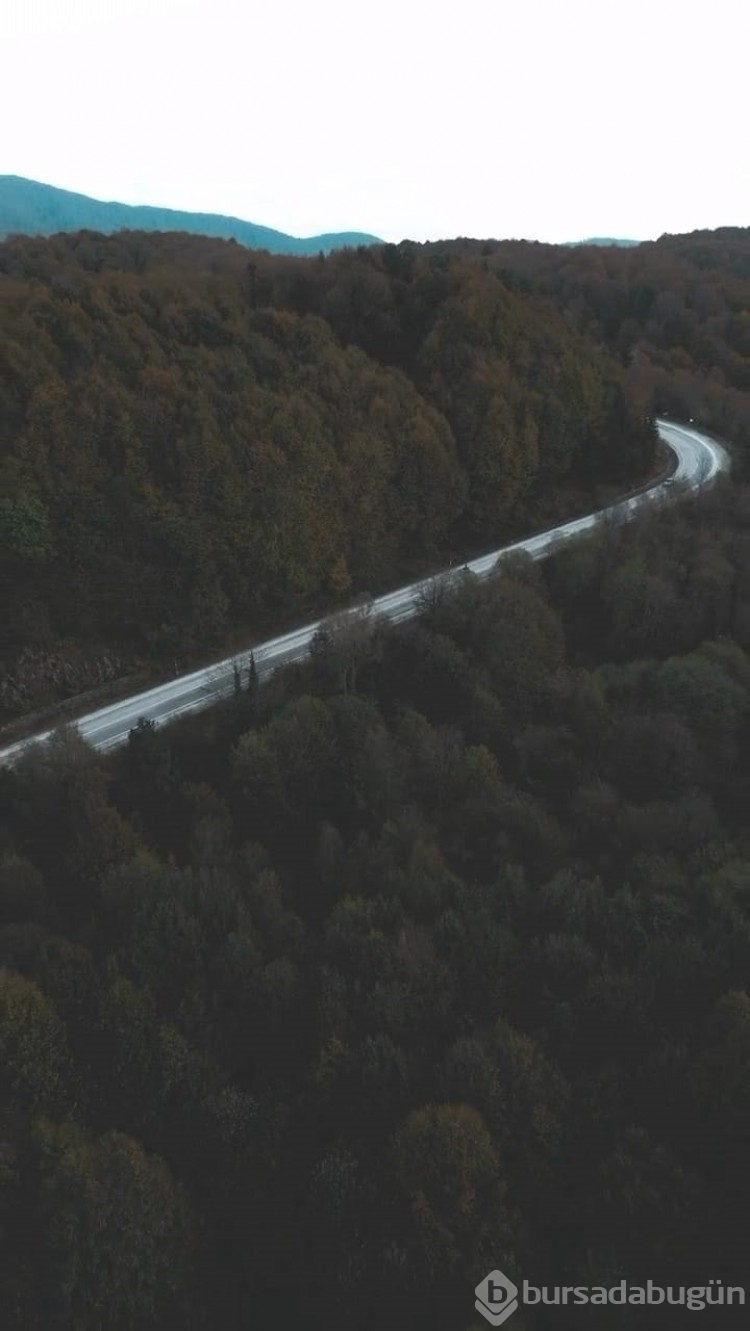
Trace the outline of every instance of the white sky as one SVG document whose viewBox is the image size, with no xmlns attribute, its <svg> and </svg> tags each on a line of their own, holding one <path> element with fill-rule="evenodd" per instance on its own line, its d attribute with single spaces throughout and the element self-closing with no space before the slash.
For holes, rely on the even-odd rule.
<svg viewBox="0 0 750 1331">
<path fill-rule="evenodd" d="M 346 229 L 369 231 L 389 240 L 512 236 L 558 241 L 601 235 L 642 238 L 706 227 L 750 224 L 750 120 L 748 114 L 750 6 L 742 0 L 633 0 L 617 6 L 606 0 L 376 0 L 90 0 L 0 0 L 0 174 L 18 174 L 105 199 L 231 214 L 299 235 Z"/>
</svg>

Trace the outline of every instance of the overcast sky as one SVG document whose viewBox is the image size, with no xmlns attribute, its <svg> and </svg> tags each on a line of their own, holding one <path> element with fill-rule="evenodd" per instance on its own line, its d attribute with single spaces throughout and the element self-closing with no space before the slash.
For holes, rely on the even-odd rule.
<svg viewBox="0 0 750 1331">
<path fill-rule="evenodd" d="M 606 0 L 348 0 L 4 0 L 1 22 L 0 173 L 22 175 L 105 199 L 231 214 L 299 235 L 346 229 L 361 229 L 385 238 L 522 237 L 559 241 L 599 235 L 644 238 L 705 227 L 750 224 L 747 0 L 633 0 L 616 8 Z"/>
</svg>

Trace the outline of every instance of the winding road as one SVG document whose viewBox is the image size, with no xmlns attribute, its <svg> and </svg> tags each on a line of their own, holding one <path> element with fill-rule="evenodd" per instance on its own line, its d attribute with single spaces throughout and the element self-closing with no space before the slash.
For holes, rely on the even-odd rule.
<svg viewBox="0 0 750 1331">
<path fill-rule="evenodd" d="M 466 567 L 480 578 L 490 575 L 498 560 L 511 553 L 525 551 L 535 559 L 543 558 L 562 544 L 591 529 L 605 517 L 627 521 L 646 505 L 706 486 L 730 466 L 729 455 L 720 443 L 694 428 L 661 419 L 656 422 L 661 437 L 677 456 L 677 468 L 672 477 L 629 499 L 499 549 L 462 565 L 434 574 L 436 580 L 458 578 Z M 145 718 L 160 726 L 185 713 L 201 710 L 233 691 L 236 666 L 246 670 L 250 659 L 248 651 L 106 706 L 72 722 L 90 746 L 103 752 L 124 744 L 139 719 Z M 258 677 L 262 679 L 278 667 L 305 658 L 312 638 L 324 618 L 253 648 Z M 425 588 L 424 579 L 373 600 L 369 606 L 369 614 L 396 622 L 414 616 Z M 33 745 L 48 740 L 55 731 L 49 730 L 17 742 L 0 751 L 0 765 L 11 765 Z"/>
</svg>

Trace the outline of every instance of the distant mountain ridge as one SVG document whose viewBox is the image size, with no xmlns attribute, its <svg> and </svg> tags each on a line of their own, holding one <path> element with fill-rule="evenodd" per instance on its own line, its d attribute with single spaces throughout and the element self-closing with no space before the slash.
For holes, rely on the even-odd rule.
<svg viewBox="0 0 750 1331">
<path fill-rule="evenodd" d="M 310 255 L 346 247 L 381 243 L 378 237 L 360 232 L 327 233 L 306 238 L 300 238 L 244 220 L 219 214 L 199 213 L 152 206 L 108 202 L 14 175 L 2 175 L 0 179 L 0 239 L 12 234 L 42 235 L 83 230 L 111 233 L 121 229 L 155 231 L 179 231 L 231 239 L 247 247 L 285 254 Z"/>
<path fill-rule="evenodd" d="M 624 247 L 634 247 L 639 245 L 644 242 L 632 239 L 614 238 L 603 238 L 595 237 L 576 241 L 564 242 L 564 245 L 568 247 L 591 246 L 598 246 L 605 247 L 609 246 Z"/>
</svg>

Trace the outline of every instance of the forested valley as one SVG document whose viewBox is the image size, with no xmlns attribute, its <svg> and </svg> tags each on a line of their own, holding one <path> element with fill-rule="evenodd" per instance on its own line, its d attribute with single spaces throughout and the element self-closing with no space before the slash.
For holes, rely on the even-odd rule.
<svg viewBox="0 0 750 1331">
<path fill-rule="evenodd" d="M 490 242 L 376 248 L 301 261 L 186 236 L 14 238 L 1 247 L 4 564 L 9 599 L 2 650 L 9 680 L 21 659 L 188 654 L 270 621 L 282 602 L 292 616 L 428 566 L 441 553 L 484 546 L 642 480 L 657 463 L 653 413 L 690 415 L 731 442 L 733 471 L 706 493 L 657 506 L 628 525 L 612 521 L 540 564 L 515 555 L 489 581 L 427 582 L 419 618 L 397 627 L 373 621 L 365 607 L 332 620 L 314 639 L 308 661 L 263 680 L 244 674 L 225 704 L 160 730 L 143 721 L 120 752 L 100 757 L 69 730 L 0 773 L 0 1324 L 9 1331 L 336 1331 L 482 1331 L 473 1288 L 493 1268 L 536 1285 L 746 1286 L 750 1199 L 750 488 L 747 468 L 748 232 L 672 238 L 630 251 L 568 250 Z M 513 1329 L 685 1331 L 686 1307 L 519 1308 Z M 747 1307 L 701 1312 L 709 1331 L 746 1325 Z M 635 280 L 654 283 L 654 304 L 636 313 Z M 8 692 L 6 715 L 29 702 Z"/>
<path fill-rule="evenodd" d="M 477 552 L 574 513 L 654 473 L 655 439 L 644 418 L 664 413 L 697 420 L 734 443 L 742 470 L 750 447 L 750 244 L 747 230 L 727 228 L 623 249 L 473 241 L 375 246 L 312 259 L 255 253 L 230 242 L 178 234 L 84 232 L 47 239 L 18 236 L 0 245 L 0 588 L 7 611 L 0 632 L 0 723 L 117 677 L 183 667 L 214 652 L 431 569 L 441 557 Z"/>
</svg>

